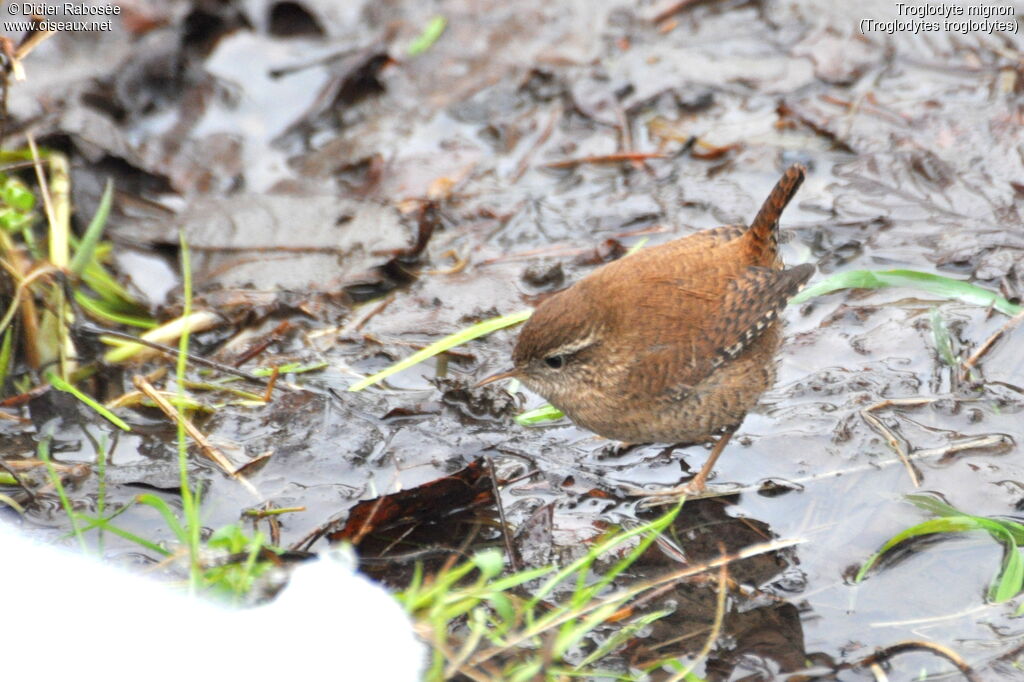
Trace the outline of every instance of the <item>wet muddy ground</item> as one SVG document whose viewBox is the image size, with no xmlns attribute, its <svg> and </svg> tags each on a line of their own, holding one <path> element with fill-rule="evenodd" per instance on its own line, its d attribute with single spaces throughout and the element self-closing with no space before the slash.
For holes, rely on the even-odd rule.
<svg viewBox="0 0 1024 682">
<path fill-rule="evenodd" d="M 135 6 L 109 34 L 57 34 L 26 61 L 27 81 L 9 84 L 5 147 L 23 147 L 25 130 L 70 155 L 77 221 L 92 214 L 107 176 L 118 188 L 110 230 L 118 270 L 159 317 L 179 314 L 178 230 L 193 249 L 197 308 L 220 312 L 224 321 L 193 340 L 193 351 L 228 363 L 265 338 L 274 341 L 242 368 L 324 361 L 319 373 L 290 376 L 268 406 L 223 406 L 198 424 L 237 464 L 268 454 L 249 474 L 256 496 L 197 455 L 191 473 L 204 489 L 203 522 L 215 529 L 261 503 L 306 509 L 280 518 L 280 544 L 291 547 L 362 500 L 429 482 L 488 455 L 507 484 L 500 493 L 517 554 L 525 566 L 567 560 L 610 525 L 653 517 L 620 491 L 626 486 L 673 484 L 702 465 L 706 448 L 647 445 L 616 456 L 608 443 L 564 421 L 537 427 L 517 426 L 513 415 L 543 401 L 472 382 L 507 367 L 515 330 L 500 331 L 357 394 L 346 388 L 428 343 L 480 320 L 529 307 L 647 237 L 649 246 L 716 225 L 749 221 L 785 166 L 807 164 L 808 179 L 782 220 L 786 263 L 815 262 L 819 279 L 843 270 L 908 268 L 972 280 L 1019 303 L 1024 277 L 1024 73 L 1020 33 L 859 33 L 862 18 L 896 19 L 896 3 L 752 2 L 639 3 L 609 2 L 253 2 Z M 902 497 L 916 489 L 889 442 L 863 415 L 884 400 L 923 399 L 872 410 L 913 458 L 922 486 L 974 515 L 1012 515 L 1024 504 L 1024 366 L 1020 326 L 981 359 L 972 378 L 943 363 L 936 349 L 930 312 L 936 307 L 961 362 L 1008 321 L 998 312 L 905 289 L 837 292 L 788 309 L 777 382 L 745 421 L 717 465 L 711 487 L 736 494 L 688 502 L 676 523 L 676 538 L 693 562 L 770 539 L 800 540 L 780 553 L 736 563 L 724 633 L 706 663 L 708 679 L 772 678 L 807 668 L 820 676 L 899 641 L 926 640 L 952 647 L 988 679 L 1015 678 L 1024 634 L 1013 604 L 986 605 L 984 593 L 1001 560 L 1001 548 L 984 536 L 965 535 L 905 553 L 857 586 L 855 569 L 890 536 L 927 517 Z M 41 434 L 51 429 L 58 461 L 93 465 L 100 433 L 112 442 L 106 503 L 112 508 L 148 491 L 179 505 L 175 432 L 155 410 L 121 410 L 133 432 L 122 433 L 66 395 L 52 391 L 13 411 L 30 423 L 0 422 L 0 454 L 6 460 L 33 457 Z M 677 610 L 618 655 L 623 668 L 666 653 L 698 651 L 715 612 L 712 588 L 686 585 L 664 599 Z M 414 547 L 499 545 L 491 510 L 477 510 L 482 527 L 465 518 L 444 521 Z M 67 530 L 56 496 L 42 494 L 26 507 L 25 528 Z M 117 519 L 122 527 L 157 541 L 173 540 L 154 510 L 136 505 Z M 914 652 L 891 661 L 891 680 L 952 671 L 941 658 Z M 153 360 L 141 368 L 110 368 L 94 388 L 105 399 L 131 389 L 131 374 L 167 364 Z M 94 507 L 98 480 L 91 465 L 69 482 L 75 507 Z M 420 55 L 407 50 L 430 18 L 438 13 L 448 20 L 442 38 Z M 633 576 L 659 575 L 678 561 L 652 549 Z M 395 559 L 372 569 L 386 582 L 400 586 L 412 563 Z M 108 553 L 145 562 L 135 545 L 110 543 Z"/>
</svg>

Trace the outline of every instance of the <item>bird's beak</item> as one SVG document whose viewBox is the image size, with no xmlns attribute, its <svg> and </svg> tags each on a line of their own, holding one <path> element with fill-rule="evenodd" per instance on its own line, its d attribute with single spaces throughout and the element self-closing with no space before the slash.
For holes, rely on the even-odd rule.
<svg viewBox="0 0 1024 682">
<path fill-rule="evenodd" d="M 490 376 L 480 381 L 474 385 L 474 388 L 478 388 L 487 384 L 503 379 L 514 378 L 518 372 L 515 368 L 507 371 L 501 372 Z"/>
</svg>

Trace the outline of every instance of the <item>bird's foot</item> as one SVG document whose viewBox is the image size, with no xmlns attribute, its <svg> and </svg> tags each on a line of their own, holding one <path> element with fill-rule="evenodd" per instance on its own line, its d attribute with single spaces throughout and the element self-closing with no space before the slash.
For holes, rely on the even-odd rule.
<svg viewBox="0 0 1024 682">
<path fill-rule="evenodd" d="M 682 485 L 666 488 L 641 488 L 633 486 L 624 486 L 619 489 L 624 495 L 641 498 L 637 504 L 637 509 L 645 509 L 676 504 L 683 500 L 691 501 L 733 495 L 737 493 L 739 488 L 736 484 L 725 484 L 708 486 L 704 480 L 699 481 L 695 478 Z"/>
<path fill-rule="evenodd" d="M 615 459 L 623 456 L 632 450 L 640 447 L 644 443 L 633 443 L 614 441 L 602 448 L 600 455 L 601 459 Z"/>
<path fill-rule="evenodd" d="M 692 497 L 706 491 L 706 477 L 697 476 L 684 484 L 668 488 L 659 488 L 651 489 L 628 486 L 624 487 L 623 491 L 626 495 L 634 497 L 651 498 L 671 498 L 676 499 L 686 497 Z"/>
</svg>

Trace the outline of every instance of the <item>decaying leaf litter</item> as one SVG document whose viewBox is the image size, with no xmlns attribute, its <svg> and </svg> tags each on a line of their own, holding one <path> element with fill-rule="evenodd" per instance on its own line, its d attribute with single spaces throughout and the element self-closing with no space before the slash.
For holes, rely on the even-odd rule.
<svg viewBox="0 0 1024 682">
<path fill-rule="evenodd" d="M 437 5 L 295 5 L 151 6 L 121 30 L 100 36 L 54 35 L 25 60 L 26 80 L 9 83 L 4 149 L 24 149 L 29 131 L 42 147 L 67 153 L 76 226 L 85 227 L 109 177 L 117 189 L 108 228 L 113 268 L 160 321 L 181 313 L 176 256 L 181 230 L 194 252 L 195 309 L 216 312 L 216 323 L 193 339 L 192 353 L 244 369 L 327 362 L 326 370 L 282 377 L 267 406 L 192 389 L 189 395 L 218 409 L 192 419 L 235 466 L 263 457 L 245 472 L 257 497 L 196 453 L 191 474 L 204 491 L 203 523 L 217 529 L 257 504 L 306 510 L 275 517 L 281 546 L 289 546 L 359 502 L 451 475 L 483 455 L 493 458 L 514 551 L 525 566 L 568 560 L 609 525 L 636 519 L 634 504 L 613 496 L 621 485 L 672 484 L 702 461 L 702 449 L 648 446 L 611 458 L 607 444 L 565 422 L 534 429 L 514 425 L 513 416 L 539 400 L 466 385 L 506 366 L 515 330 L 498 331 L 445 356 L 446 379 L 434 380 L 437 362 L 419 365 L 359 394 L 344 389 L 421 347 L 483 319 L 519 311 L 646 238 L 653 244 L 701 228 L 748 220 L 781 168 L 795 160 L 810 166 L 808 182 L 784 221 L 786 262 L 816 262 L 821 278 L 843 271 L 909 269 L 968 279 L 1019 304 L 1024 271 L 1021 43 L 1011 34 L 858 35 L 858 20 L 895 12 L 889 3 L 859 3 L 855 9 L 809 2 L 625 7 L 447 2 Z M 971 515 L 1013 515 L 1021 499 L 1019 326 L 966 369 L 964 364 L 1009 318 L 985 306 L 902 287 L 838 292 L 791 306 L 778 380 L 719 462 L 714 484 L 735 484 L 740 495 L 686 503 L 675 536 L 693 562 L 771 538 L 803 540 L 759 565 L 731 567 L 739 587 L 723 624 L 734 645 L 713 648 L 704 673 L 710 679 L 854 661 L 908 638 L 950 643 L 977 668 L 1002 674 L 1017 656 L 1011 608 L 983 605 L 999 547 L 949 542 L 910 556 L 853 587 L 854 570 L 893 534 L 923 519 L 901 496 L 916 491 L 898 449 L 913 463 L 922 485 Z M 98 494 L 94 440 L 106 436 L 105 505 L 113 510 L 150 491 L 175 505 L 179 488 L 173 428 L 152 408 L 117 409 L 133 430 L 123 433 L 66 394 L 52 390 L 2 410 L 29 422 L 0 421 L 5 462 L 34 461 L 40 434 L 53 431 L 53 459 L 72 468 L 66 486 L 73 504 L 94 510 Z M 714 615 L 714 590 L 688 586 L 670 594 L 678 609 L 618 654 L 619 665 L 638 665 L 659 642 L 698 632 L 668 645 L 681 654 L 700 650 Z M 173 362 L 156 358 L 141 366 L 106 366 L 84 387 L 104 402 L 134 389 L 132 378 Z M 25 523 L 62 534 L 67 521 L 41 476 L 25 505 Z M 493 507 L 457 522 L 466 549 L 502 543 Z M 174 540 L 151 507 L 135 505 L 118 517 L 117 524 L 152 541 Z M 382 540 L 383 579 L 400 584 L 419 555 Z M 897 670 L 950 670 L 943 660 L 917 653 L 892 659 Z M 428 47 L 410 51 L 434 16 L 445 17 L 445 30 Z M 651 576 L 664 569 L 665 555 L 652 549 L 633 570 Z M 104 350 L 86 329 L 76 347 L 88 361 Z M 10 378 L 39 384 L 24 364 L 15 364 Z M 108 539 L 109 554 L 138 549 Z M 425 546 L 433 553 L 445 536 L 435 531 Z"/>
</svg>

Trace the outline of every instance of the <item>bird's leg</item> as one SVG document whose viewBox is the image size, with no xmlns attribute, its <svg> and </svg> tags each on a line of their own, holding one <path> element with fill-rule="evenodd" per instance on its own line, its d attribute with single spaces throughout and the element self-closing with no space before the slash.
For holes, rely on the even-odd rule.
<svg viewBox="0 0 1024 682">
<path fill-rule="evenodd" d="M 687 485 L 694 493 L 703 491 L 706 485 L 707 480 L 717 460 L 730 440 L 736 429 L 730 428 L 724 432 L 714 446 L 706 462 L 702 468 L 698 473 Z"/>
<path fill-rule="evenodd" d="M 717 460 L 737 428 L 733 427 L 726 430 L 719 438 L 715 444 L 704 465 L 695 477 L 683 485 L 665 489 L 651 490 L 631 488 L 626 491 L 628 495 L 647 497 L 662 497 L 690 495 L 700 493 L 705 489 L 707 480 Z"/>
</svg>

